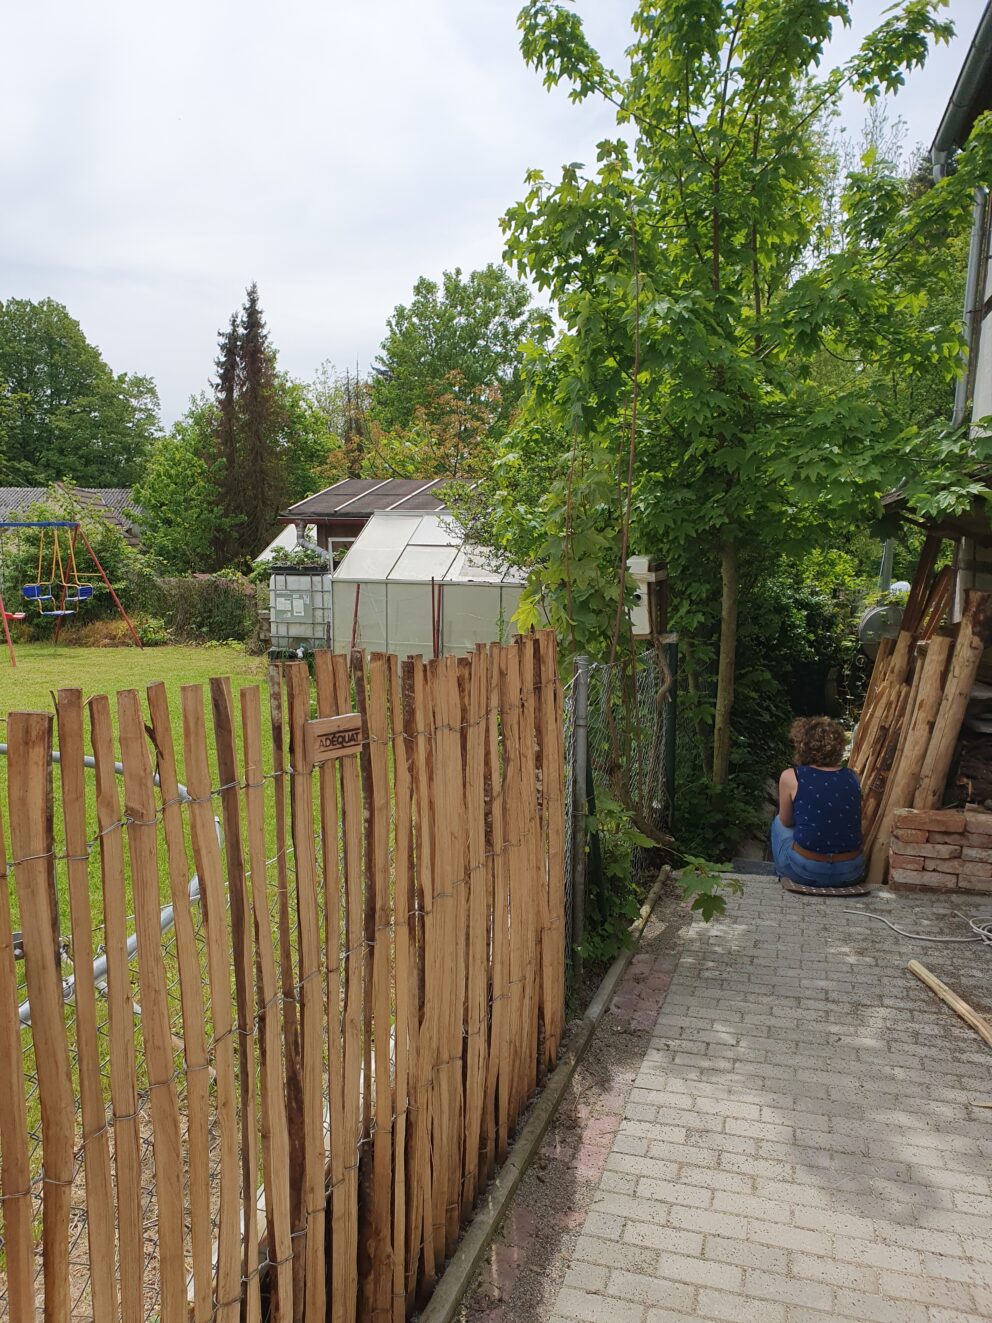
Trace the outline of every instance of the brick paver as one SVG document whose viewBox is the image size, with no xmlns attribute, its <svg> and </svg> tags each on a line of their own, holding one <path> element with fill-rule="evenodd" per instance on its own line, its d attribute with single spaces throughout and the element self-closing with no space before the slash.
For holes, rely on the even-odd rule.
<svg viewBox="0 0 992 1323">
<path fill-rule="evenodd" d="M 878 896 L 863 901 L 786 896 L 773 879 L 751 880 L 722 921 L 693 928 L 654 1027 L 650 1046 L 629 1095 L 551 1318 L 552 1323 L 685 1323 L 686 1319 L 744 1323 L 824 1323 L 831 1318 L 869 1323 L 987 1323 L 992 1316 L 992 1111 L 974 1105 L 992 1102 L 992 1052 L 904 969 L 908 958 L 919 958 L 979 1008 L 988 1009 L 992 991 L 992 951 L 977 945 L 929 945 L 908 941 L 845 908 L 873 909 L 912 931 L 966 932 L 950 905 L 937 898 Z M 974 899 L 965 906 L 974 916 L 992 917 L 992 905 Z"/>
</svg>

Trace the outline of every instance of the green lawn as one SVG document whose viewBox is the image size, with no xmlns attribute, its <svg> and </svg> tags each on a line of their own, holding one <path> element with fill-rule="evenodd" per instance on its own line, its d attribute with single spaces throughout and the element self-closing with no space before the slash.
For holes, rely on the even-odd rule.
<svg viewBox="0 0 992 1323">
<path fill-rule="evenodd" d="M 12 710 L 53 710 L 52 692 L 68 687 L 82 688 L 85 699 L 95 693 L 108 693 L 115 732 L 117 727 L 116 691 L 134 687 L 142 693 L 151 682 L 162 681 L 167 687 L 180 780 L 184 780 L 180 687 L 190 683 L 203 683 L 213 785 L 219 784 L 213 747 L 208 681 L 215 676 L 232 677 L 239 760 L 241 743 L 237 692 L 244 684 L 264 684 L 266 676 L 266 659 L 248 656 L 242 648 L 232 645 L 138 648 L 86 648 L 33 644 L 18 647 L 16 668 L 0 664 L 0 740 L 5 739 L 6 715 Z M 94 851 L 90 872 L 90 890 L 96 923 L 102 914 L 101 887 L 98 852 Z M 63 837 L 58 770 L 54 774 L 54 810 L 56 849 L 62 849 Z M 61 864 L 56 872 L 63 932 L 69 928 L 66 878 Z M 97 829 L 92 772 L 87 774 L 87 815 L 89 836 L 95 837 Z M 160 832 L 160 882 L 163 904 L 169 899 L 164 838 Z M 7 760 L 0 757 L 0 791 L 7 819 Z M 263 732 L 263 757 L 267 769 L 271 768 L 271 745 Z M 267 796 L 267 836 L 271 839 L 273 810 Z M 16 895 L 11 895 L 16 923 L 17 913 Z M 263 721 L 268 711 L 266 702 L 263 706 Z"/>
<path fill-rule="evenodd" d="M 144 707 L 144 691 L 151 682 L 163 681 L 167 687 L 180 779 L 184 779 L 180 687 L 191 682 L 204 684 L 205 712 L 213 786 L 218 785 L 208 684 L 213 676 L 232 677 L 239 760 L 241 755 L 240 720 L 237 691 L 246 684 L 266 683 L 266 658 L 249 656 L 238 646 L 166 647 L 144 649 L 57 647 L 47 643 L 18 646 L 16 669 L 8 666 L 6 656 L 0 653 L 0 741 L 6 741 L 6 715 L 12 710 L 53 710 L 52 692 L 64 687 L 82 688 L 85 699 L 95 693 L 108 693 L 115 732 L 117 727 L 116 691 L 131 688 L 140 690 Z M 182 1034 L 174 931 L 162 937 L 171 1021 L 175 1034 Z M 93 848 L 90 858 L 89 883 L 94 944 L 99 948 L 103 940 L 103 906 L 99 848 Z M 55 868 L 61 933 L 68 938 L 72 932 L 65 862 L 60 857 Z M 53 769 L 55 849 L 58 856 L 65 849 L 59 774 Z M 164 834 L 159 830 L 159 890 L 162 905 L 171 900 Z M 87 772 L 87 836 L 93 841 L 97 833 L 94 775 Z M 1 845 L 9 852 L 9 816 L 7 802 L 7 759 L 0 756 L 0 794 L 8 841 Z M 32 1081 L 27 1098 L 29 1128 L 36 1132 L 40 1117 L 38 1092 Z M 140 1020 L 135 1016 L 135 1037 L 140 1087 L 147 1086 Z M 271 742 L 268 738 L 268 701 L 263 702 L 263 757 L 267 770 L 272 766 Z M 97 1008 L 102 1054 L 106 1054 L 106 998 L 98 997 Z M 274 848 L 274 806 L 271 793 L 266 794 L 267 846 Z M 20 927 L 16 879 L 11 878 L 9 892 L 14 928 Z M 33 1082 L 34 1068 L 33 1042 L 24 1037 L 25 1066 Z M 17 963 L 18 1000 L 27 996 L 24 962 Z M 129 913 L 131 908 L 130 858 L 125 846 L 125 869 Z M 32 1173 L 40 1169 L 41 1148 L 32 1141 Z M 201 906 L 193 906 L 193 917 L 202 947 Z M 70 1050 L 75 1043 L 72 1010 L 68 1011 Z M 187 876 L 194 871 L 187 830 Z M 70 939 L 68 960 L 62 973 L 72 970 L 73 944 Z M 132 961 L 133 987 L 138 988 L 136 962 Z M 74 1089 L 78 1084 L 74 1057 L 72 1067 Z M 221 814 L 220 801 L 215 799 L 214 813 Z M 89 753 L 88 720 L 84 722 Z M 4 1263 L 0 1246 L 0 1272 Z"/>
<path fill-rule="evenodd" d="M 180 686 L 188 683 L 205 682 L 215 675 L 230 675 L 234 682 L 261 682 L 265 675 L 265 658 L 249 657 L 241 648 L 229 645 L 189 646 L 170 646 L 151 648 L 85 648 L 37 643 L 16 646 L 17 668 L 9 666 L 5 653 L 0 658 L 0 717 L 12 710 L 52 710 L 51 692 L 64 687 L 82 687 L 85 698 L 95 693 L 115 694 L 119 689 L 142 688 L 155 681 L 166 682 L 172 707 L 177 706 Z M 111 704 L 115 721 L 117 704 Z"/>
</svg>

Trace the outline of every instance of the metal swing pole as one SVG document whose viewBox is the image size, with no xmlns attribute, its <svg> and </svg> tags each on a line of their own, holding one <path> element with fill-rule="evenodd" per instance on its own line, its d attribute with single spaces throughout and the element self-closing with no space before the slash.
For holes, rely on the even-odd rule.
<svg viewBox="0 0 992 1323">
<path fill-rule="evenodd" d="M 88 539 L 84 529 L 80 523 L 76 523 L 74 527 L 81 536 L 88 552 L 111 596 L 121 616 L 125 622 L 137 647 L 141 649 L 142 645 L 134 627 L 109 580 L 95 551 Z"/>
<path fill-rule="evenodd" d="M 60 614 L 57 619 L 54 634 L 53 642 L 57 645 L 64 619 L 67 596 L 67 586 L 65 578 L 65 572 L 61 562 L 61 554 L 59 550 L 59 567 L 62 585 L 61 599 L 59 605 Z M 70 558 L 71 560 L 78 530 L 78 526 L 72 530 L 70 546 Z M 56 529 L 53 534 L 58 548 L 59 533 Z"/>
<path fill-rule="evenodd" d="M 11 666 L 16 667 L 16 658 L 12 642 L 2 590 L 0 590 L 0 615 L 2 615 L 3 625 L 3 630 Z"/>
<path fill-rule="evenodd" d="M 4 636 L 11 666 L 16 668 L 16 657 L 9 628 L 5 602 L 3 596 L 3 590 L 2 573 L 5 568 L 5 559 L 4 552 L 3 531 L 0 529 L 0 616 L 2 616 Z"/>
</svg>

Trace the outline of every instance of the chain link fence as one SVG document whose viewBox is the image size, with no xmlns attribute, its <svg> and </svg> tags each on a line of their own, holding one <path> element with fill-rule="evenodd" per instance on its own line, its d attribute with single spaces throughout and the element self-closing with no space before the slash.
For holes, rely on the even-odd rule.
<svg viewBox="0 0 992 1323">
<path fill-rule="evenodd" d="M 586 928 L 585 917 L 588 884 L 598 881 L 590 874 L 590 860 L 596 852 L 590 817 L 608 801 L 619 803 L 632 814 L 636 826 L 645 834 L 669 832 L 673 823 L 675 777 L 677 640 L 670 635 L 658 644 L 611 664 L 593 663 L 582 657 L 575 658 L 573 673 L 565 687 L 565 753 L 566 821 L 573 825 L 566 841 L 565 862 L 566 923 L 574 947 L 581 945 Z M 651 870 L 648 850 L 634 846 L 630 877 L 635 891 L 643 889 Z"/>
</svg>

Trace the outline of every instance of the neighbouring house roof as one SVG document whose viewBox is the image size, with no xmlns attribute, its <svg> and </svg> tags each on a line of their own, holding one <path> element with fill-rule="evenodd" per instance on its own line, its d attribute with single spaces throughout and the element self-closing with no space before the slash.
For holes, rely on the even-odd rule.
<svg viewBox="0 0 992 1323">
<path fill-rule="evenodd" d="M 140 543 L 140 535 L 137 520 L 141 512 L 134 502 L 132 488 L 91 488 L 69 487 L 60 483 L 55 486 L 63 490 L 83 509 L 101 517 L 118 526 L 128 541 L 135 545 Z M 0 487 L 0 522 L 30 518 L 31 508 L 49 499 L 50 489 L 43 487 Z"/>
<path fill-rule="evenodd" d="M 298 522 L 302 520 L 319 523 L 327 520 L 366 519 L 376 512 L 442 513 L 447 507 L 438 494 L 440 490 L 464 479 L 438 479 L 345 479 L 291 506 L 280 516 L 283 520 Z"/>
<path fill-rule="evenodd" d="M 941 167 L 952 152 L 965 144 L 978 117 L 992 108 L 992 3 L 988 3 L 983 12 L 933 141 L 931 152 L 935 167 Z"/>
</svg>

